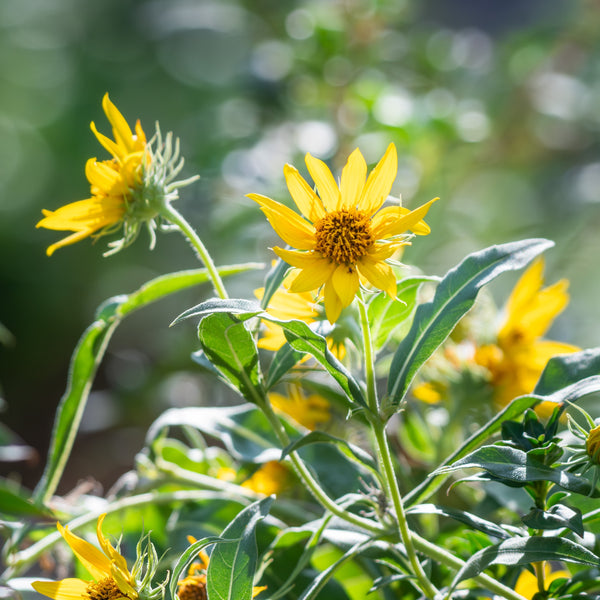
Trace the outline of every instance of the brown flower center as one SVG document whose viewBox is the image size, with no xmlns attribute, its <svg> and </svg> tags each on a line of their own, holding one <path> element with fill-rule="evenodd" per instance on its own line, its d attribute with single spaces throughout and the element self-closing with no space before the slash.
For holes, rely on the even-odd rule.
<svg viewBox="0 0 600 600">
<path fill-rule="evenodd" d="M 115 580 L 111 577 L 106 577 L 96 582 L 90 582 L 86 590 L 86 595 L 91 600 L 115 600 L 118 598 L 123 598 L 127 596 L 119 589 Z"/>
<path fill-rule="evenodd" d="M 366 254 L 375 241 L 372 236 L 369 216 L 361 211 L 351 208 L 329 212 L 315 224 L 316 234 L 316 244 L 315 249 L 324 256 L 339 264 L 354 264 Z"/>
<path fill-rule="evenodd" d="M 177 594 L 180 600 L 207 600 L 206 581 L 203 576 L 196 576 L 194 577 L 189 577 L 183 582 L 179 584 Z"/>
</svg>

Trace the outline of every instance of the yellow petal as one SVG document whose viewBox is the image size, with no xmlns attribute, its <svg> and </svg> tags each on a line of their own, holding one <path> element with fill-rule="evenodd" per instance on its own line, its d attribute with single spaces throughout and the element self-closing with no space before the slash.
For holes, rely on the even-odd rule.
<svg viewBox="0 0 600 600">
<path fill-rule="evenodd" d="M 324 289 L 324 301 L 326 314 L 327 318 L 331 324 L 335 323 L 339 317 L 343 308 L 343 305 L 334 288 L 331 280 L 326 282 Z"/>
<path fill-rule="evenodd" d="M 392 298 L 396 298 L 396 279 L 392 269 L 387 263 L 380 261 L 373 260 L 367 255 L 359 260 L 357 266 L 359 271 L 373 286 L 386 292 Z"/>
<path fill-rule="evenodd" d="M 389 206 L 378 211 L 372 218 L 372 227 L 374 227 L 378 233 L 384 232 L 386 227 L 392 226 L 400 219 L 411 213 L 411 212 L 408 208 L 399 206 Z M 430 233 L 431 229 L 422 219 L 408 229 L 417 235 L 426 235 Z M 387 236 L 379 236 L 380 239 Z"/>
<path fill-rule="evenodd" d="M 109 138 L 99 132 L 96 127 L 93 121 L 90 123 L 90 127 L 96 137 L 102 146 L 115 158 L 120 162 L 124 159 L 127 153 L 124 148 L 120 147 L 119 145 Z"/>
<path fill-rule="evenodd" d="M 296 293 L 307 292 L 321 287 L 325 282 L 329 280 L 337 266 L 336 264 L 326 259 L 315 259 L 312 263 L 305 266 L 295 278 L 290 286 L 290 291 Z"/>
<path fill-rule="evenodd" d="M 369 175 L 361 196 L 359 203 L 358 208 L 370 215 L 376 212 L 381 206 L 390 193 L 392 185 L 396 177 L 398 164 L 397 153 L 394 144 L 390 144 L 387 149 L 383 157 Z"/>
<path fill-rule="evenodd" d="M 325 216 L 326 212 L 321 201 L 295 167 L 286 163 L 284 167 L 284 174 L 289 192 L 301 213 L 313 223 Z"/>
<path fill-rule="evenodd" d="M 331 278 L 332 285 L 343 306 L 344 307 L 348 306 L 353 300 L 359 288 L 359 277 L 356 269 L 352 266 L 340 265 L 334 272 Z"/>
<path fill-rule="evenodd" d="M 69 531 L 68 527 L 64 527 L 59 523 L 57 523 L 57 528 L 73 552 L 95 580 L 99 580 L 105 577 L 111 576 L 111 563 L 108 557 L 103 554 L 99 549 L 83 539 Z"/>
<path fill-rule="evenodd" d="M 31 584 L 34 589 L 41 594 L 57 600 L 81 600 L 87 598 L 86 590 L 87 590 L 89 583 L 77 578 L 67 578 L 60 581 L 52 582 L 48 581 L 36 581 Z"/>
<path fill-rule="evenodd" d="M 378 212 L 372 219 L 372 235 L 377 239 L 384 239 L 399 235 L 416 227 L 423 232 L 420 224 L 431 206 L 431 205 L 440 198 L 435 198 L 414 210 L 405 213 L 398 207 L 389 207 Z"/>
<path fill-rule="evenodd" d="M 357 147 L 350 155 L 347 162 L 342 171 L 340 186 L 341 199 L 339 208 L 355 208 L 359 201 L 364 187 L 367 171 L 367 166 L 364 158 L 359 149 Z"/>
<path fill-rule="evenodd" d="M 85 200 L 73 202 L 54 211 L 43 210 L 45 217 L 37 223 L 36 227 L 62 231 L 69 230 L 77 231 L 88 230 L 95 231 L 108 225 L 119 223 L 125 211 L 122 199 L 115 197 L 107 197 L 103 198 L 93 197 Z"/>
<path fill-rule="evenodd" d="M 316 185 L 323 204 L 327 211 L 332 211 L 336 210 L 339 204 L 340 194 L 337 184 L 330 170 L 324 162 L 314 157 L 308 153 L 305 158 L 305 161 L 310 174 Z"/>
<path fill-rule="evenodd" d="M 254 598 L 263 591 L 267 589 L 267 586 L 254 586 L 252 592 L 252 598 Z"/>
<path fill-rule="evenodd" d="M 96 187 L 105 195 L 124 195 L 128 190 L 127 186 L 122 180 L 120 173 L 106 164 L 97 162 L 95 158 L 90 158 L 86 163 L 85 172 L 87 178 L 91 185 Z"/>
<path fill-rule="evenodd" d="M 82 230 L 66 237 L 59 241 L 49 246 L 46 251 L 47 256 L 51 256 L 58 249 L 76 243 L 92 235 L 95 232 L 92 230 Z"/>
<path fill-rule="evenodd" d="M 319 253 L 313 252 L 303 252 L 285 249 L 277 247 L 273 247 L 273 252 L 289 265 L 299 268 L 304 268 L 314 263 L 315 260 L 326 260 Z"/>
<path fill-rule="evenodd" d="M 121 113 L 117 108 L 110 100 L 108 93 L 106 93 L 103 98 L 102 105 L 105 113 L 112 126 L 113 133 L 116 143 L 125 150 L 126 154 L 134 151 L 133 138 L 132 132 L 127 122 Z"/>
<path fill-rule="evenodd" d="M 314 248 L 315 242 L 315 231 L 314 227 L 299 215 L 289 208 L 278 202 L 274 201 L 267 197 L 257 194 L 248 194 L 247 196 L 258 203 L 275 231 L 285 242 L 294 247 L 303 250 L 308 250 Z"/>
</svg>

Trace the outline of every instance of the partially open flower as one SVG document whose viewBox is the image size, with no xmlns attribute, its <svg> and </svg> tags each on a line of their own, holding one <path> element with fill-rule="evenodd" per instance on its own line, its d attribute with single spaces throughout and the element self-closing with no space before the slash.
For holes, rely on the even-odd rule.
<svg viewBox="0 0 600 600">
<path fill-rule="evenodd" d="M 136 239 L 142 225 L 147 225 L 151 235 L 151 248 L 155 240 L 154 230 L 163 205 L 177 198 L 177 188 L 190 183 L 197 178 L 177 182 L 173 180 L 183 166 L 177 142 L 173 143 L 171 133 L 163 139 L 157 126 L 156 136 L 149 142 L 138 119 L 133 132 L 121 113 L 105 93 L 102 104 L 105 113 L 112 127 L 113 139 L 101 134 L 92 121 L 91 129 L 102 146 L 112 155 L 111 159 L 99 161 L 92 157 L 86 162 L 85 172 L 91 188 L 89 198 L 68 204 L 54 211 L 43 210 L 44 218 L 37 223 L 37 227 L 74 233 L 48 247 L 47 252 L 49 256 L 57 249 L 77 242 L 88 237 L 99 237 L 122 230 L 122 238 L 109 244 L 111 249 L 106 254 L 112 254 L 129 245 Z"/>
<path fill-rule="evenodd" d="M 138 558 L 132 570 L 128 569 L 126 559 L 111 545 L 102 532 L 102 525 L 106 514 L 102 514 L 97 520 L 97 537 L 101 549 L 97 548 L 57 522 L 57 528 L 73 552 L 92 577 L 91 581 L 74 578 L 67 578 L 60 581 L 35 581 L 31 586 L 38 592 L 55 600 L 75 600 L 79 598 L 86 600 L 157 600 L 164 595 L 164 584 L 152 589 L 151 581 L 156 569 L 157 558 L 153 547 L 149 543 L 147 552 L 140 552 L 141 545 L 138 545 Z M 141 579 L 137 578 L 138 573 L 142 575 Z M 143 564 L 147 558 L 147 565 Z"/>
</svg>

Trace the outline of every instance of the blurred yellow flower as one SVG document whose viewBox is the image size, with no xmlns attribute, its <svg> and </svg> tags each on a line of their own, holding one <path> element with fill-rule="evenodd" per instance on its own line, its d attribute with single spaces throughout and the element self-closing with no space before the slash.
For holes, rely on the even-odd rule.
<svg viewBox="0 0 600 600">
<path fill-rule="evenodd" d="M 600 465 L 600 425 L 591 429 L 588 434 L 586 440 L 586 452 L 593 464 Z"/>
<path fill-rule="evenodd" d="M 207 600 L 206 584 L 207 584 L 206 574 L 209 564 L 209 557 L 205 551 L 201 550 L 198 554 L 199 561 L 193 562 L 188 569 L 188 575 L 177 583 L 178 588 L 177 593 L 179 600 Z M 254 586 L 252 592 L 252 598 L 256 597 L 259 593 L 266 589 L 266 586 Z M 191 545 L 197 541 L 193 536 L 187 536 L 188 541 Z"/>
<path fill-rule="evenodd" d="M 128 206 L 133 200 L 133 190 L 141 184 L 143 175 L 142 170 L 148 166 L 149 156 L 146 150 L 147 143 L 145 134 L 138 119 L 133 133 L 123 116 L 105 93 L 102 104 L 105 113 L 112 127 L 114 141 L 100 133 L 92 121 L 91 128 L 98 140 L 111 155 L 112 159 L 99 162 L 94 158 L 89 159 L 86 164 L 85 172 L 91 187 L 91 198 L 67 204 L 55 211 L 43 210 L 44 218 L 37 223 L 37 227 L 61 231 L 73 231 L 74 233 L 47 248 L 48 257 L 57 249 L 77 242 L 100 232 L 99 235 L 109 233 L 120 225 L 126 214 Z"/>
<path fill-rule="evenodd" d="M 92 577 L 94 581 L 87 581 L 76 578 L 68 578 L 55 582 L 36 581 L 32 583 L 32 587 L 38 592 L 56 600 L 74 600 L 81 598 L 88 600 L 116 600 L 122 598 L 133 600 L 137 600 L 139 596 L 134 578 L 128 569 L 125 558 L 108 542 L 101 530 L 103 521 L 106 515 L 102 514 L 97 520 L 97 536 L 101 550 L 69 531 L 68 527 L 63 527 L 57 522 L 57 528 L 73 552 Z"/>
<path fill-rule="evenodd" d="M 307 153 L 305 160 L 308 170 L 318 189 L 319 196 L 292 165 L 285 165 L 284 172 L 288 189 L 302 216 L 284 205 L 260 194 L 249 194 L 260 206 L 278 235 L 297 251 L 274 247 L 275 253 L 291 266 L 300 269 L 290 286 L 290 292 L 301 293 L 323 288 L 326 316 L 332 324 L 338 319 L 343 308 L 350 304 L 358 291 L 361 280 L 396 297 L 396 279 L 393 271 L 387 262 L 400 247 L 409 243 L 409 231 L 422 235 L 428 234 L 430 230 L 423 220 L 433 200 L 412 211 L 400 206 L 381 207 L 390 193 L 397 171 L 397 155 L 395 146 L 391 143 L 383 157 L 367 178 L 367 165 L 359 149 L 352 152 L 342 173 L 339 187 L 326 164 Z"/>
<path fill-rule="evenodd" d="M 296 384 L 292 384 L 287 387 L 287 394 L 270 393 L 268 397 L 275 410 L 289 416 L 301 425 L 310 430 L 316 429 L 318 425 L 325 423 L 331 419 L 329 402 L 321 396 L 316 394 L 305 396 L 300 386 Z"/>
<path fill-rule="evenodd" d="M 536 576 L 527 570 L 523 570 L 517 580 L 514 590 L 519 594 L 530 600 L 539 592 L 538 581 Z M 544 566 L 545 574 L 544 578 L 546 587 L 553 581 L 560 578 L 570 578 L 570 573 L 565 570 L 560 570 L 552 571 L 550 565 L 546 562 Z"/>
<path fill-rule="evenodd" d="M 244 488 L 249 489 L 257 493 L 267 496 L 281 492 L 289 483 L 290 474 L 286 466 L 277 461 L 268 461 L 261 466 L 252 476 L 241 484 Z"/>
<path fill-rule="evenodd" d="M 496 344 L 483 345 L 475 350 L 475 362 L 487 369 L 490 373 L 496 403 L 500 406 L 505 406 L 515 397 L 532 392 L 548 360 L 557 355 L 579 351 L 578 347 L 568 344 L 549 340 L 541 339 L 556 317 L 568 304 L 568 281 L 564 279 L 543 289 L 543 259 L 538 259 L 525 272 L 517 283 L 508 300 L 506 308 L 506 319 L 499 331 Z M 548 402 L 539 404 L 536 410 L 543 416 L 549 416 L 556 405 Z"/>
</svg>

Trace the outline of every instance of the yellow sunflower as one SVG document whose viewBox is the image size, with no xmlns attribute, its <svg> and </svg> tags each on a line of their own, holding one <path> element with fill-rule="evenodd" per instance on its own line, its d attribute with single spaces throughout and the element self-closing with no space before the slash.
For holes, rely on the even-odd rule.
<svg viewBox="0 0 600 600">
<path fill-rule="evenodd" d="M 278 461 L 268 461 L 261 466 L 252 476 L 241 484 L 241 486 L 257 493 L 267 496 L 278 493 L 287 487 L 290 481 L 290 474 L 288 468 Z"/>
<path fill-rule="evenodd" d="M 302 216 L 280 203 L 259 194 L 247 195 L 259 204 L 276 233 L 296 251 L 275 247 L 274 252 L 291 266 L 301 269 L 290 286 L 290 292 L 301 293 L 322 288 L 327 318 L 332 323 L 338 319 L 342 309 L 350 304 L 358 291 L 361 280 L 396 297 L 396 280 L 393 270 L 387 262 L 410 237 L 407 232 L 424 235 L 431 231 L 423 220 L 430 206 L 437 198 L 412 211 L 400 206 L 381 207 L 390 193 L 397 171 L 397 155 L 395 146 L 391 143 L 383 157 L 367 178 L 367 165 L 359 149 L 352 152 L 342 172 L 339 187 L 326 164 L 307 153 L 305 160 L 308 170 L 316 185 L 319 196 L 292 165 L 285 165 L 284 171 L 287 187 Z"/>
<path fill-rule="evenodd" d="M 206 586 L 207 582 L 206 578 L 206 574 L 209 564 L 209 557 L 205 551 L 201 550 L 198 554 L 199 561 L 191 564 L 188 570 L 188 575 L 177 583 L 178 588 L 177 593 L 179 600 L 207 600 L 207 595 Z M 266 589 L 266 586 L 254 586 L 252 592 L 252 598 L 256 597 L 259 593 Z M 188 536 L 188 541 L 191 545 L 197 540 L 192 536 Z"/>
<path fill-rule="evenodd" d="M 523 570 L 519 576 L 515 585 L 514 591 L 528 599 L 532 599 L 539 591 L 538 581 L 536 576 L 527 570 Z M 550 565 L 546 562 L 544 565 L 545 577 L 544 576 L 546 587 L 553 581 L 560 578 L 570 578 L 570 573 L 563 569 L 555 570 L 553 571 Z"/>
<path fill-rule="evenodd" d="M 517 396 L 524 395 L 532 392 L 548 360 L 554 356 L 579 351 L 578 347 L 560 342 L 542 339 L 556 317 L 568 305 L 569 297 L 567 292 L 568 281 L 564 279 L 543 289 L 543 259 L 538 259 L 529 267 L 518 281 L 509 298 L 506 307 L 506 319 L 499 330 L 496 343 L 482 346 L 476 349 L 474 358 L 477 363 L 488 369 L 494 389 L 494 399 L 499 406 L 504 406 Z M 539 404 L 536 410 L 543 416 L 549 416 L 556 404 L 548 402 Z"/>
<path fill-rule="evenodd" d="M 106 515 L 102 514 L 97 520 L 97 536 L 101 550 L 69 531 L 68 527 L 64 527 L 57 523 L 58 530 L 74 553 L 93 578 L 93 582 L 75 578 L 68 578 L 55 582 L 36 581 L 32 583 L 32 587 L 38 592 L 55 600 L 76 600 L 80 598 L 87 600 L 115 600 L 119 599 L 138 600 L 138 593 L 135 579 L 128 569 L 125 558 L 111 545 L 102 533 L 102 524 Z"/>
<path fill-rule="evenodd" d="M 100 133 L 92 121 L 91 128 L 97 139 L 112 156 L 110 160 L 99 161 L 95 158 L 89 159 L 86 164 L 85 172 L 91 188 L 91 194 L 89 198 L 68 204 L 54 211 L 43 210 L 44 218 L 35 226 L 58 231 L 73 231 L 74 233 L 47 248 L 48 257 L 57 249 L 75 243 L 97 233 L 108 233 L 122 222 L 127 212 L 128 204 L 133 202 L 133 190 L 141 185 L 144 168 L 148 167 L 149 159 L 146 137 L 139 120 L 136 122 L 134 134 L 121 113 L 105 94 L 102 104 L 105 113 L 112 127 L 114 141 Z"/>
<path fill-rule="evenodd" d="M 330 410 L 330 405 L 328 401 L 320 395 L 314 394 L 307 396 L 304 395 L 301 388 L 298 384 L 292 384 L 287 387 L 287 394 L 271 393 L 268 396 L 269 400 L 276 411 L 283 413 L 289 416 L 298 423 L 310 430 L 314 430 L 320 425 L 329 421 L 331 417 Z"/>
</svg>

